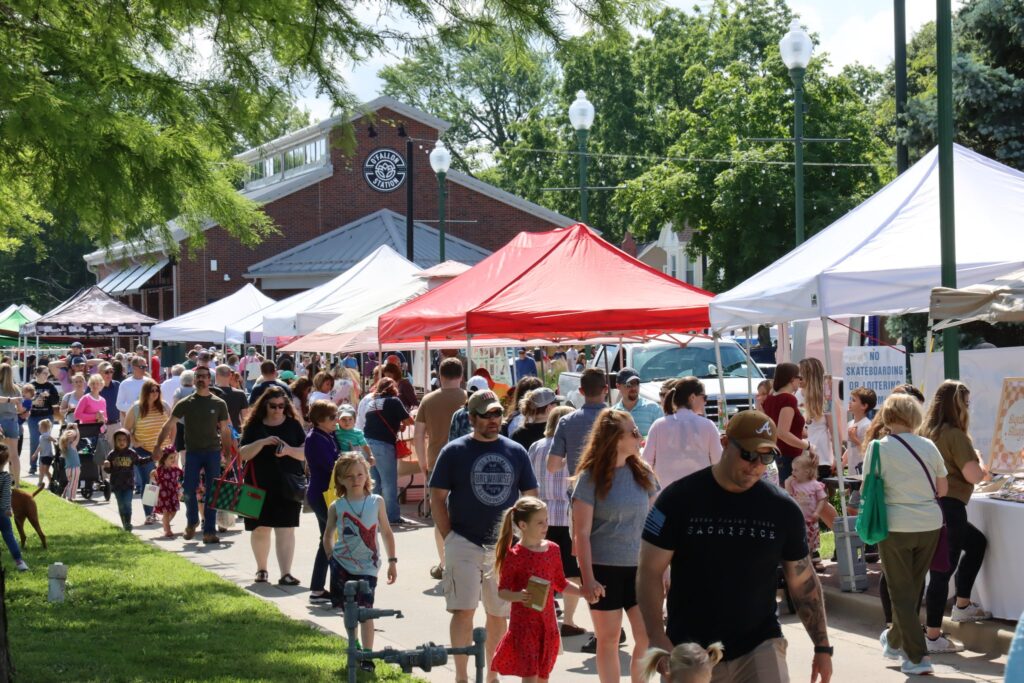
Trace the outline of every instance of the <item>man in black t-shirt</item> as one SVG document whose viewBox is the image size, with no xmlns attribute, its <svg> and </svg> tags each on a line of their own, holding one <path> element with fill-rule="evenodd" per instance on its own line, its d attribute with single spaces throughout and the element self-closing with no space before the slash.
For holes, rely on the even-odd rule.
<svg viewBox="0 0 1024 683">
<path fill-rule="evenodd" d="M 789 680 L 785 655 L 786 645 L 776 613 L 777 568 L 780 564 L 796 609 L 815 646 L 811 681 L 829 683 L 832 667 L 822 591 L 809 556 L 804 519 L 800 508 L 782 489 L 761 479 L 767 463 L 777 454 L 775 423 L 760 411 L 744 411 L 729 420 L 720 462 L 672 483 L 659 496 L 646 519 L 637 577 L 637 597 L 652 646 L 671 650 L 673 645 L 693 641 L 705 647 L 720 640 L 725 645 L 724 660 L 715 667 L 712 683 L 781 683 Z M 667 568 L 671 567 L 671 582 L 667 602 L 668 624 L 664 626 L 662 605 L 665 598 L 662 579 Z"/>
<path fill-rule="evenodd" d="M 253 388 L 249 398 L 249 405 L 253 406 L 265 390 L 270 386 L 279 386 L 284 390 L 289 400 L 292 398 L 292 393 L 288 385 L 277 378 L 277 366 L 273 361 L 265 360 L 260 364 L 261 374 L 261 379 Z"/>
</svg>

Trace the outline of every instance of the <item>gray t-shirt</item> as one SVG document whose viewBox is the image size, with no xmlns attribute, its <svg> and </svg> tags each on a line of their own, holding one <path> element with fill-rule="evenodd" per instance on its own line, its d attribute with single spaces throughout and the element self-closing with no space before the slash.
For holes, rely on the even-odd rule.
<svg viewBox="0 0 1024 683">
<path fill-rule="evenodd" d="M 591 560 L 593 564 L 632 567 L 638 564 L 641 536 L 651 500 L 661 490 L 653 474 L 649 475 L 654 486 L 647 491 L 635 480 L 631 469 L 627 465 L 615 469 L 612 485 L 605 498 L 597 499 L 593 480 L 589 471 L 581 473 L 572 495 L 573 499 L 591 505 L 594 509 L 590 538 L 591 544 Z"/>
<path fill-rule="evenodd" d="M 561 418 L 558 423 L 554 432 L 550 454 L 567 458 L 567 469 L 570 475 L 575 474 L 576 466 L 585 446 L 594 423 L 599 415 L 607 406 L 603 403 L 588 404 Z"/>
</svg>

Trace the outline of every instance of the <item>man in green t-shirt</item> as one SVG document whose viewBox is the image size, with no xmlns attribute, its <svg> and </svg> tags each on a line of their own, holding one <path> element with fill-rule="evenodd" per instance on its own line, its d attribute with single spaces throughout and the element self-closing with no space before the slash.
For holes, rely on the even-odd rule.
<svg viewBox="0 0 1024 683">
<path fill-rule="evenodd" d="M 228 408 L 225 402 L 210 392 L 211 375 L 210 368 L 198 367 L 194 372 L 195 392 L 178 402 L 172 410 L 162 429 L 157 443 L 165 443 L 179 418 L 183 419 L 186 458 L 185 462 L 184 485 L 187 523 L 184 538 L 189 541 L 194 537 L 199 520 L 197 494 L 200 472 L 204 472 L 205 490 L 205 513 L 203 521 L 203 543 L 208 544 L 218 543 L 220 539 L 216 535 L 216 512 L 211 505 L 215 482 L 221 471 L 221 450 L 232 443 Z"/>
</svg>

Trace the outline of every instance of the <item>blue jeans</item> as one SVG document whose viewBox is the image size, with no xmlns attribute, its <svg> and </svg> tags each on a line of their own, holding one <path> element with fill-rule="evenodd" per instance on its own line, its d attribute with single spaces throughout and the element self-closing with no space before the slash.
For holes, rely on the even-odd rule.
<svg viewBox="0 0 1024 683">
<path fill-rule="evenodd" d="M 245 382 L 245 390 L 247 394 L 251 394 L 252 390 L 256 383 L 256 380 L 250 380 L 246 379 Z"/>
<path fill-rule="evenodd" d="M 30 441 L 30 469 L 35 469 L 35 459 L 32 458 L 31 454 L 35 453 L 35 452 L 40 440 L 40 436 L 39 423 L 44 419 L 53 419 L 46 417 L 41 417 L 29 416 L 27 420 L 29 431 Z"/>
<path fill-rule="evenodd" d="M 199 513 L 197 497 L 197 490 L 200 479 L 200 471 L 204 471 L 204 479 L 206 491 L 204 499 L 205 510 L 203 528 L 203 533 L 213 535 L 216 531 L 216 511 L 211 504 L 216 478 L 220 476 L 221 470 L 221 454 L 219 450 L 205 451 L 193 451 L 187 450 L 183 485 L 185 494 L 187 526 L 196 527 L 199 522 Z"/>
<path fill-rule="evenodd" d="M 401 521 L 400 507 L 398 497 L 398 472 L 396 450 L 395 445 L 373 439 L 366 439 L 376 462 L 370 474 L 374 480 L 374 492 L 384 498 L 389 522 L 393 524 Z"/>
<path fill-rule="evenodd" d="M 327 580 L 328 568 L 328 557 L 324 554 L 323 543 L 323 537 L 326 529 L 327 515 L 327 506 L 323 495 L 308 489 L 307 500 L 317 519 L 320 532 L 317 538 L 317 546 L 312 575 L 310 582 L 310 591 L 315 592 L 323 591 Z"/>
<path fill-rule="evenodd" d="M 149 482 L 150 475 L 154 471 L 156 466 L 154 462 L 150 459 L 149 461 L 134 466 L 135 472 L 135 493 L 141 495 L 145 487 Z M 150 453 L 144 449 L 136 448 L 137 453 L 142 457 L 151 457 Z M 153 513 L 153 506 L 143 505 L 144 512 L 147 517 Z"/>
<path fill-rule="evenodd" d="M 0 532 L 15 562 L 19 562 L 22 558 L 21 550 L 14 534 L 12 525 L 11 518 L 5 514 L 0 514 Z"/>
<path fill-rule="evenodd" d="M 129 488 L 124 490 L 114 490 L 112 493 L 117 503 L 123 527 L 127 530 L 131 525 L 133 490 Z"/>
</svg>

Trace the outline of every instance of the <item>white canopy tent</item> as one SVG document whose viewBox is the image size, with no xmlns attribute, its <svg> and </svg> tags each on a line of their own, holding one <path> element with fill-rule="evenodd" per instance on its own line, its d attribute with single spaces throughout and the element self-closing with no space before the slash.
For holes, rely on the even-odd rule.
<svg viewBox="0 0 1024 683">
<path fill-rule="evenodd" d="M 927 310 L 932 287 L 941 281 L 938 148 L 934 149 L 910 168 L 863 203 L 782 258 L 734 288 L 715 297 L 710 304 L 710 323 L 716 332 L 768 323 L 775 324 L 820 319 L 823 331 L 826 372 L 833 375 L 828 321 L 834 318 L 868 315 L 890 315 Z M 971 285 L 991 279 L 1024 264 L 1024 174 L 958 145 L 954 145 L 953 163 L 957 269 L 957 283 Z M 841 427 L 838 410 L 833 410 L 833 451 L 839 455 Z M 842 513 L 847 516 L 842 472 L 838 474 Z M 852 553 L 848 542 L 843 551 Z"/>
<path fill-rule="evenodd" d="M 387 245 L 381 245 L 365 258 L 327 283 L 287 298 L 243 320 L 232 324 L 232 329 L 246 331 L 262 331 L 264 341 L 280 337 L 290 338 L 313 331 L 325 318 L 311 317 L 305 324 L 305 329 L 300 330 L 298 326 L 298 315 L 313 311 L 329 320 L 344 312 L 362 297 L 369 295 L 378 290 L 390 289 L 393 283 L 414 280 L 414 275 L 422 269 L 401 256 Z"/>
<path fill-rule="evenodd" d="M 173 342 L 208 342 L 245 343 L 242 336 L 228 332 L 226 323 L 244 315 L 249 315 L 263 309 L 274 303 L 273 299 L 261 293 L 253 284 L 249 283 L 231 295 L 167 321 L 154 325 L 151 331 L 151 338 L 156 341 Z"/>
<path fill-rule="evenodd" d="M 760 324 L 867 315 L 890 315 L 928 310 L 930 291 L 940 280 L 938 149 L 934 149 L 914 165 L 859 206 L 779 260 L 736 287 L 715 297 L 710 306 L 711 325 L 719 331 Z M 954 144 L 957 280 L 960 287 L 983 282 L 1024 264 L 1024 173 Z"/>
<path fill-rule="evenodd" d="M 939 287 L 933 289 L 931 294 L 930 319 L 941 321 L 934 325 L 932 329 L 939 330 L 975 321 L 992 322 L 1024 322 L 1024 267 L 982 283 L 958 289 Z"/>
</svg>

